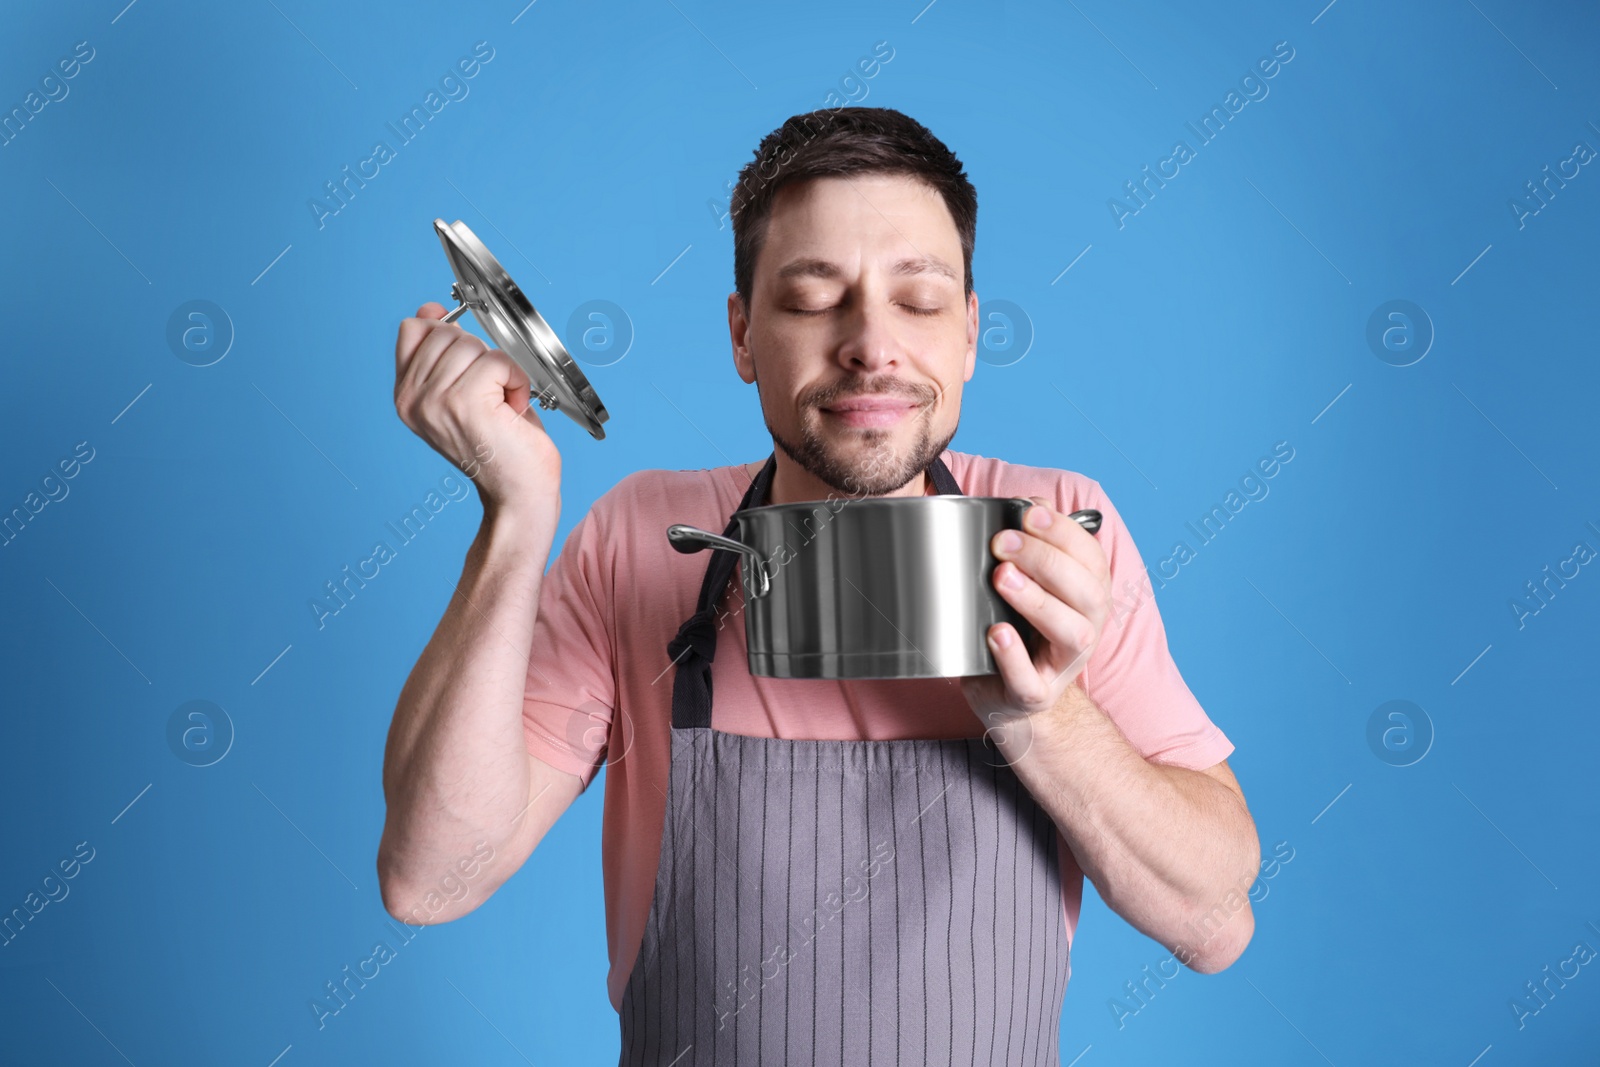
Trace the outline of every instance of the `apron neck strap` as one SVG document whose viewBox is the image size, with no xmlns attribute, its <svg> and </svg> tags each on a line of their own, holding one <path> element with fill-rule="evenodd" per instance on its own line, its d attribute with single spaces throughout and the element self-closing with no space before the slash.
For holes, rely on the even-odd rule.
<svg viewBox="0 0 1600 1067">
<path fill-rule="evenodd" d="M 936 456 L 926 473 L 932 480 L 936 494 L 945 495 L 963 495 L 954 477 L 940 457 Z"/>
</svg>

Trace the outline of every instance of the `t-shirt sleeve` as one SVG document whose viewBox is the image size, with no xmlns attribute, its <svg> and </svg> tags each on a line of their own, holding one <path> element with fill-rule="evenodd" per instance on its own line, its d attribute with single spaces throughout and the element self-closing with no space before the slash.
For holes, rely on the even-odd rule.
<svg viewBox="0 0 1600 1067">
<path fill-rule="evenodd" d="M 616 701 L 611 584 L 603 534 L 603 517 L 593 507 L 574 526 L 542 579 L 526 677 L 523 713 L 527 748 L 531 754 L 559 769 L 580 777 L 586 790 L 604 760 Z"/>
<path fill-rule="evenodd" d="M 1152 586 L 1133 538 L 1099 483 L 1093 481 L 1088 506 L 1102 511 L 1102 525 L 1096 536 L 1107 557 L 1110 569 L 1112 605 L 1099 642 L 1083 672 L 1083 685 L 1088 695 L 1115 723 L 1133 747 L 1151 762 L 1199 770 L 1216 765 L 1235 749 L 1230 739 L 1212 722 L 1184 681 L 1171 655 Z"/>
</svg>

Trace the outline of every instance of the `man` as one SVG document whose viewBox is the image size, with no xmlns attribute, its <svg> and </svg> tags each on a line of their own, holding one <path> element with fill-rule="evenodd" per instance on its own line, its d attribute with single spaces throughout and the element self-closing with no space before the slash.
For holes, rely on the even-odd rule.
<svg viewBox="0 0 1600 1067">
<path fill-rule="evenodd" d="M 387 818 L 378 858 L 385 905 L 400 917 L 480 842 L 493 846 L 475 897 L 428 904 L 435 922 L 468 912 L 516 870 L 603 763 L 607 768 L 603 847 L 611 994 L 627 1064 L 772 1063 L 1052 1063 L 1085 874 L 1112 909 L 1202 973 L 1228 967 L 1254 931 L 1246 893 L 1257 872 L 1260 844 L 1226 757 L 1234 747 L 1199 706 L 1174 666 L 1136 545 L 1098 483 L 1082 475 L 948 450 L 975 362 L 979 304 L 970 273 L 977 199 L 958 159 L 923 126 L 894 110 L 849 107 L 793 117 L 764 139 L 734 191 L 735 287 L 727 307 L 735 369 L 757 392 L 776 449 L 766 460 L 705 470 L 641 470 L 621 479 L 574 527 L 545 575 L 559 513 L 559 455 L 530 407 L 528 382 L 511 361 L 424 307 L 398 331 L 396 405 L 404 422 L 454 462 L 489 455 L 475 474 L 486 512 L 454 599 L 399 698 L 384 765 Z M 1038 629 L 1028 648 L 1008 623 L 989 628 L 998 674 L 956 679 L 821 681 L 751 676 L 731 553 L 679 556 L 664 537 L 671 522 L 723 530 L 738 508 L 859 495 L 901 497 L 944 492 L 1033 498 L 1015 548 L 996 535 L 995 589 Z M 1066 517 L 1082 507 L 1103 512 L 1098 536 Z"/>
</svg>

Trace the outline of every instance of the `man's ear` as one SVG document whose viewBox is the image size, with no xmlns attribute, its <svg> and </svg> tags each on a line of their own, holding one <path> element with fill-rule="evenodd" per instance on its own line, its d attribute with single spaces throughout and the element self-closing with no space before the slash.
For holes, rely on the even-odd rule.
<svg viewBox="0 0 1600 1067">
<path fill-rule="evenodd" d="M 975 369 L 977 342 L 980 328 L 979 317 L 979 300 L 975 290 L 969 296 L 967 303 L 967 348 L 964 366 L 963 381 L 970 381 Z"/>
<path fill-rule="evenodd" d="M 748 348 L 749 321 L 744 302 L 736 290 L 728 295 L 728 318 L 733 357 L 737 373 L 744 382 L 748 384 L 755 382 L 755 365 Z"/>
</svg>

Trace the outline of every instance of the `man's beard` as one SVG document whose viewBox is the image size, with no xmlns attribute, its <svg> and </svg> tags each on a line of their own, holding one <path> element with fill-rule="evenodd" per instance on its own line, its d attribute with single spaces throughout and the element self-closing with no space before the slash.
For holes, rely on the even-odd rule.
<svg viewBox="0 0 1600 1067">
<path fill-rule="evenodd" d="M 801 398 L 801 441 L 787 441 L 773 426 L 763 406 L 763 419 L 776 445 L 795 462 L 829 487 L 849 496 L 883 496 L 906 485 L 918 474 L 926 471 L 954 437 L 958 427 L 936 440 L 929 419 L 932 402 L 931 390 L 861 389 L 850 381 L 834 387 L 815 390 Z M 825 436 L 817 428 L 824 416 L 819 409 L 845 398 L 883 394 L 904 397 L 922 404 L 910 417 L 918 420 L 917 432 L 909 444 L 900 448 L 894 440 L 901 427 L 854 429 L 846 431 L 855 446 L 847 455 L 838 438 Z"/>
</svg>

